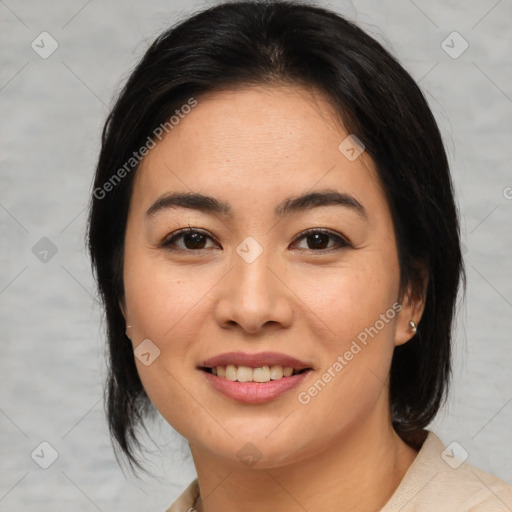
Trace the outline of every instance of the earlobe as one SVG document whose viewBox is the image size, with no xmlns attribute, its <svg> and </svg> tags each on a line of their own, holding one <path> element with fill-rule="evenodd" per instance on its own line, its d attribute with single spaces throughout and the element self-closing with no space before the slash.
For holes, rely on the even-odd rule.
<svg viewBox="0 0 512 512">
<path fill-rule="evenodd" d="M 417 333 L 418 327 L 423 315 L 426 301 L 429 278 L 426 263 L 423 263 L 416 268 L 416 279 L 410 281 L 404 294 L 401 303 L 402 308 L 399 314 L 396 326 L 395 343 L 396 346 L 404 344 L 410 340 L 413 341 Z M 400 296 L 398 300 L 400 303 Z"/>
<path fill-rule="evenodd" d="M 120 301 L 119 304 L 120 309 L 126 322 L 127 322 L 127 317 L 124 305 L 122 301 Z M 132 329 L 132 325 L 128 325 L 127 323 L 125 333 L 127 338 L 131 340 L 130 335 L 130 330 Z"/>
<path fill-rule="evenodd" d="M 410 341 L 412 342 L 414 337 L 416 334 L 416 328 L 413 329 L 406 324 L 405 325 L 401 322 L 399 322 L 395 337 L 395 346 L 402 345 Z M 413 323 L 416 325 L 414 321 L 410 321 L 409 324 Z"/>
<path fill-rule="evenodd" d="M 124 304 L 122 300 L 119 301 L 119 306 L 124 318 L 125 318 L 126 321 L 126 315 L 125 308 Z"/>
<path fill-rule="evenodd" d="M 402 345 L 413 339 L 417 332 L 419 322 L 420 322 L 424 309 L 424 301 L 423 297 L 419 298 L 414 298 L 410 289 L 405 295 L 396 327 L 395 346 Z"/>
<path fill-rule="evenodd" d="M 395 346 L 402 345 L 410 341 L 412 341 L 417 331 L 417 324 L 415 320 L 411 320 L 407 321 L 407 317 L 398 318 L 395 340 Z"/>
</svg>

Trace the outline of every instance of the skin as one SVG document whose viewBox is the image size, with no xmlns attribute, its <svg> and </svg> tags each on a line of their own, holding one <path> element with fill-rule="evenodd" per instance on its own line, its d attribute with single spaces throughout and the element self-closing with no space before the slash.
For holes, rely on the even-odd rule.
<svg viewBox="0 0 512 512">
<path fill-rule="evenodd" d="M 136 358 L 139 375 L 152 402 L 167 421 L 189 441 L 202 495 L 195 507 L 201 512 L 236 511 L 242 502 L 244 511 L 371 511 L 380 509 L 394 492 L 417 453 L 400 439 L 391 426 L 389 399 L 389 372 L 394 346 L 407 342 L 413 335 L 407 326 L 410 319 L 420 322 L 424 302 L 409 289 L 403 291 L 402 308 L 326 386 L 304 406 L 297 400 L 298 393 L 308 389 L 350 346 L 353 340 L 398 301 L 400 273 L 392 217 L 371 159 L 365 152 L 352 162 L 337 147 L 348 136 L 325 97 L 317 91 L 287 86 L 257 86 L 200 97 L 198 105 L 144 158 L 135 178 L 126 231 L 124 276 L 125 298 L 122 305 L 134 349 L 147 338 L 159 348 L 161 354 L 147 367 Z M 234 401 L 214 390 L 197 366 L 206 358 L 229 351 L 286 353 L 308 363 L 314 368 L 299 387 L 266 404 L 250 405 Z M 319 206 L 278 218 L 273 210 L 283 199 L 326 188 L 349 194 L 364 206 L 367 218 L 342 205 Z M 169 192 L 199 192 L 229 203 L 233 211 L 231 217 L 180 207 L 163 209 L 148 217 L 146 213 L 159 197 Z M 208 232 L 202 250 L 180 237 L 173 247 L 161 247 L 161 242 L 180 229 L 189 227 Z M 326 229 L 350 242 L 350 246 L 338 246 L 337 239 L 327 237 L 326 248 L 317 249 L 311 237 L 296 237 L 309 228 Z M 235 250 L 248 235 L 256 239 L 264 251 L 253 263 L 247 263 Z M 257 447 L 260 459 L 250 468 L 236 454 L 248 441 Z"/>
</svg>

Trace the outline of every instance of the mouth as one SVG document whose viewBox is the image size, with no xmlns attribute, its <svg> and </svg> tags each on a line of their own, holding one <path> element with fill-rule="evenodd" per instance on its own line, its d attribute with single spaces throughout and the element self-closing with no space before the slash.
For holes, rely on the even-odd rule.
<svg viewBox="0 0 512 512">
<path fill-rule="evenodd" d="M 218 355 L 208 359 L 202 362 L 200 369 L 211 374 L 231 381 L 246 382 L 256 382 L 263 383 L 289 377 L 303 373 L 308 370 L 313 370 L 312 365 L 289 355 L 273 352 L 248 353 L 242 352 L 231 352 Z"/>
<path fill-rule="evenodd" d="M 257 404 L 267 402 L 280 396 L 300 383 L 313 369 L 312 365 L 289 356 L 282 354 L 266 352 L 257 354 L 237 353 L 222 354 L 204 361 L 198 368 L 205 376 L 214 389 L 237 401 L 252 404 Z"/>
<path fill-rule="evenodd" d="M 226 365 L 219 365 L 212 367 L 200 367 L 200 369 L 210 374 L 230 381 L 263 383 L 278 380 L 307 372 L 313 368 L 306 368 L 298 369 L 288 366 L 284 367 L 280 365 L 265 365 L 253 368 L 253 367 L 243 365 L 237 366 L 233 364 Z"/>
</svg>

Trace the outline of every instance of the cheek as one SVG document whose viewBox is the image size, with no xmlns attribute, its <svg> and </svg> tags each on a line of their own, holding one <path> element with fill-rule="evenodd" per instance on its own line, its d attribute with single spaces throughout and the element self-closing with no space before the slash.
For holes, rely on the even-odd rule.
<svg viewBox="0 0 512 512">
<path fill-rule="evenodd" d="M 324 272 L 315 276 L 303 277 L 300 295 L 308 298 L 306 302 L 327 328 L 324 335 L 315 340 L 321 346 L 322 368 L 314 384 L 300 390 L 304 393 L 300 402 L 315 411 L 313 416 L 335 426 L 338 421 L 347 421 L 351 416 L 360 414 L 371 409 L 386 384 L 394 347 L 396 319 L 401 307 L 396 301 L 398 293 L 398 265 L 393 257 L 371 255 L 359 261 L 357 265 L 347 265 L 342 268 L 337 268 L 331 273 Z M 325 411 L 329 411 L 330 421 L 325 419 Z"/>
<path fill-rule="evenodd" d="M 395 328 L 398 305 L 383 294 L 380 301 L 370 300 L 364 294 L 347 299 L 338 300 L 336 306 L 332 305 L 325 318 L 334 334 L 318 339 L 319 347 L 318 353 L 322 355 L 322 364 L 314 378 L 298 390 L 297 399 L 300 410 L 310 432 L 320 429 L 326 438 L 335 437 L 355 425 L 360 425 L 375 412 L 382 413 L 387 406 L 387 400 L 383 399 L 388 385 L 389 373 L 394 347 Z M 356 298 L 360 299 L 359 307 L 353 305 Z"/>
<path fill-rule="evenodd" d="M 163 258 L 150 258 L 142 254 L 128 254 L 126 259 L 124 277 L 126 310 L 135 331 L 140 337 L 149 338 L 162 345 L 165 340 L 174 340 L 178 342 L 173 347 L 174 351 L 180 347 L 179 342 L 188 325 L 197 325 L 197 317 L 202 308 L 207 301 L 207 293 L 214 285 L 217 279 L 216 271 L 204 272 L 199 268 L 173 267 Z"/>
<path fill-rule="evenodd" d="M 190 398 L 198 395 L 190 378 L 192 369 L 197 356 L 197 333 L 203 321 L 198 318 L 204 315 L 204 308 L 208 307 L 207 294 L 216 281 L 214 273 L 195 272 L 182 268 L 171 268 L 166 261 L 156 261 L 139 254 L 127 254 L 125 276 L 125 299 L 127 315 L 132 326 L 132 343 L 134 348 L 150 340 L 158 349 L 158 356 L 147 366 L 136 357 L 137 370 L 144 388 L 154 406 L 175 429 L 183 435 L 190 435 L 190 418 L 197 417 L 202 414 L 199 403 Z"/>
<path fill-rule="evenodd" d="M 388 334 L 391 322 L 386 322 L 384 329 L 379 320 L 395 303 L 398 295 L 398 281 L 399 277 L 398 266 L 393 257 L 379 256 L 369 254 L 368 257 L 362 258 L 354 264 L 348 264 L 332 269 L 321 269 L 308 273 L 303 273 L 299 278 L 295 278 L 298 295 L 322 321 L 328 333 L 325 338 L 334 349 L 341 350 L 346 342 L 353 339 L 379 321 L 378 328 Z M 388 316 L 395 317 L 395 309 Z"/>
</svg>

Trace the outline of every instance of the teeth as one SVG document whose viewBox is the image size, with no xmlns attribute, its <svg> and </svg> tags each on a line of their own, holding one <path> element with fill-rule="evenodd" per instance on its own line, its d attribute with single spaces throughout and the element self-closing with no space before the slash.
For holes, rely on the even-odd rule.
<svg viewBox="0 0 512 512">
<path fill-rule="evenodd" d="M 233 365 L 228 365 L 227 364 L 225 374 L 226 372 L 225 378 L 231 381 L 236 381 L 237 379 L 237 368 Z"/>
<path fill-rule="evenodd" d="M 279 379 L 283 377 L 283 370 L 282 366 L 274 365 L 270 367 L 270 379 L 275 380 Z"/>
<path fill-rule="evenodd" d="M 237 380 L 240 382 L 248 382 L 253 380 L 253 372 L 252 368 L 245 366 L 240 366 L 238 367 L 237 376 Z"/>
<path fill-rule="evenodd" d="M 270 373 L 270 369 L 267 365 L 263 367 L 253 369 L 252 373 L 253 375 L 253 380 L 256 382 L 261 382 L 261 383 L 270 381 L 271 380 Z"/>
<path fill-rule="evenodd" d="M 293 371 L 293 368 L 289 367 L 284 367 L 283 369 L 283 373 L 284 377 L 288 377 L 292 375 Z"/>
<path fill-rule="evenodd" d="M 211 369 L 213 375 L 225 378 L 231 381 L 248 382 L 257 382 L 261 383 L 268 382 L 271 380 L 276 380 L 293 375 L 294 371 L 292 367 L 283 367 L 279 365 L 265 366 L 254 368 L 246 366 L 236 366 L 231 364 L 226 366 L 218 366 Z"/>
</svg>

